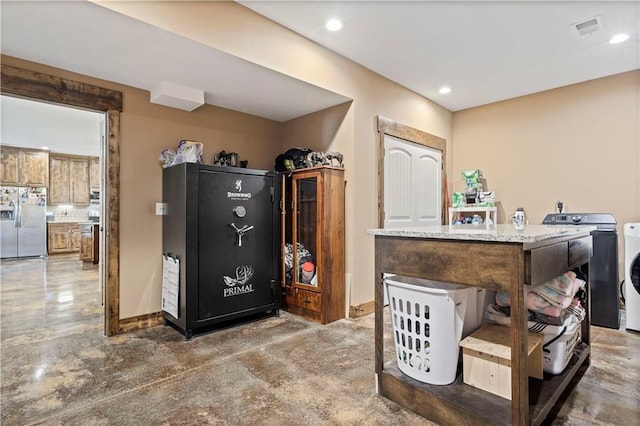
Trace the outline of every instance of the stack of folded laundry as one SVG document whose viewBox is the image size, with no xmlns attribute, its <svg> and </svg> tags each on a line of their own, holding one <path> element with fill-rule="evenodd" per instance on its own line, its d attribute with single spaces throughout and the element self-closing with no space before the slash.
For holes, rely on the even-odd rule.
<svg viewBox="0 0 640 426">
<path fill-rule="evenodd" d="M 537 323 L 559 326 L 575 322 L 581 322 L 585 315 L 585 310 L 581 305 L 580 298 L 575 296 L 585 287 L 585 280 L 579 278 L 575 272 L 569 271 L 549 281 L 537 286 L 524 286 L 526 306 L 529 312 L 529 321 Z M 487 309 L 487 317 L 492 321 L 505 325 L 510 325 L 510 314 L 511 298 L 509 293 L 502 291 L 497 291 L 495 305 L 489 305 Z"/>
</svg>

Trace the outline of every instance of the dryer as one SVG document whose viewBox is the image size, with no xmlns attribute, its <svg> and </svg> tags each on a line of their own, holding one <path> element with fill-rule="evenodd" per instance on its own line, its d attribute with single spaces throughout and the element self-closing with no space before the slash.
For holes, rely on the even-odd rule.
<svg viewBox="0 0 640 426">
<path fill-rule="evenodd" d="M 640 331 L 640 223 L 628 223 L 624 225 L 625 249 L 625 286 L 626 326 L 626 330 Z"/>
</svg>

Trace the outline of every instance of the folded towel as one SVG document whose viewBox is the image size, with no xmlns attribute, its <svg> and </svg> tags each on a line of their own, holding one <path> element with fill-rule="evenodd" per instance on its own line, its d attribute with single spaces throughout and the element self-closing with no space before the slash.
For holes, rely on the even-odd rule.
<svg viewBox="0 0 640 426">
<path fill-rule="evenodd" d="M 571 303 L 577 291 L 584 287 L 585 282 L 576 278 L 574 272 L 569 272 L 539 286 L 534 287 L 531 291 L 537 294 L 546 300 L 551 304 L 562 309 L 567 308 Z"/>
<path fill-rule="evenodd" d="M 562 309 L 549 303 L 549 301 L 542 297 L 538 294 L 532 291 L 527 294 L 527 309 L 536 313 L 540 313 L 548 316 L 555 317 L 560 317 Z"/>
<path fill-rule="evenodd" d="M 562 309 L 552 304 L 544 298 L 530 290 L 532 287 L 524 285 L 524 290 L 526 293 L 526 305 L 527 309 L 533 312 L 555 317 L 559 317 L 560 313 Z M 506 307 L 511 306 L 510 294 L 504 291 L 498 291 L 496 294 L 496 305 L 500 307 Z"/>
<path fill-rule="evenodd" d="M 563 329 L 575 323 L 579 323 L 581 319 L 571 313 L 562 314 L 564 315 L 562 320 L 557 319 L 552 321 L 552 323 L 546 323 L 540 320 L 542 318 L 536 318 L 535 314 L 531 314 L 528 319 L 528 331 L 536 333 L 545 333 L 545 343 L 553 336 L 561 333 Z M 486 318 L 495 323 L 506 326 L 510 326 L 510 317 L 503 310 L 509 308 L 503 308 L 492 305 L 487 305 Z M 579 309 L 583 308 L 577 307 Z"/>
</svg>

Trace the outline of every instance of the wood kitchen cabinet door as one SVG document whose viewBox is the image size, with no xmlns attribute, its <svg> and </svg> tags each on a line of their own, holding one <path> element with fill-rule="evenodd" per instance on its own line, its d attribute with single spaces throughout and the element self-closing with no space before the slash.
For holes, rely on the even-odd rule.
<svg viewBox="0 0 640 426">
<path fill-rule="evenodd" d="M 70 158 L 69 174 L 70 174 L 69 180 L 70 184 L 70 200 L 71 204 L 84 205 L 89 205 L 89 162 L 87 158 Z"/>
<path fill-rule="evenodd" d="M 50 173 L 49 205 L 65 204 L 80 205 L 87 206 L 89 203 L 89 162 L 88 157 L 79 157 L 59 155 L 50 155 L 49 167 Z"/>
<path fill-rule="evenodd" d="M 60 157 L 51 155 L 50 158 L 50 184 L 48 202 L 51 205 L 62 204 L 66 204 L 70 202 L 69 167 L 69 162 L 67 157 Z"/>
<path fill-rule="evenodd" d="M 79 252 L 81 247 L 81 237 L 82 235 L 79 227 L 76 223 L 70 230 L 70 235 L 71 251 L 75 252 Z"/>
<path fill-rule="evenodd" d="M 22 185 L 38 187 L 49 187 L 49 157 L 47 152 L 41 151 L 21 150 L 19 158 L 19 180 Z"/>
<path fill-rule="evenodd" d="M 83 233 L 81 235 L 80 259 L 80 260 L 89 262 L 93 262 L 93 240 L 90 233 L 87 234 Z"/>
<path fill-rule="evenodd" d="M 48 152 L 44 151 L 14 147 L 9 147 L 3 146 L 1 149 L 0 182 L 3 185 L 45 187 L 49 187 L 49 163 Z"/>
<path fill-rule="evenodd" d="M 0 147 L 0 184 L 7 186 L 16 186 L 19 184 L 18 165 L 19 150 L 15 148 L 7 147 Z"/>
<path fill-rule="evenodd" d="M 76 222 L 68 222 L 64 223 L 48 223 L 48 253 L 51 254 L 75 252 L 79 252 L 81 244 L 81 232 L 79 224 Z"/>
<path fill-rule="evenodd" d="M 48 229 L 48 254 L 62 253 L 66 253 L 71 251 L 71 236 L 68 224 L 49 224 Z"/>
<path fill-rule="evenodd" d="M 94 189 L 100 188 L 101 184 L 100 179 L 100 157 L 89 157 L 89 180 L 90 188 Z"/>
<path fill-rule="evenodd" d="M 98 263 L 99 260 L 98 255 L 98 225 L 94 224 L 81 224 L 80 227 L 81 236 L 80 247 L 80 260 L 87 262 Z"/>
</svg>

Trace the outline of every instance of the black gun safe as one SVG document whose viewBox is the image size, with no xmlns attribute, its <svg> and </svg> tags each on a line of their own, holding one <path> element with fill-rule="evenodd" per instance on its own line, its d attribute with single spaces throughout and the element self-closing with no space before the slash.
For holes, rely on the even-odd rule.
<svg viewBox="0 0 640 426">
<path fill-rule="evenodd" d="M 268 171 L 190 163 L 182 163 L 163 170 L 163 202 L 167 204 L 167 211 L 163 219 L 163 254 L 180 260 L 178 307 L 178 316 L 174 317 L 163 309 L 163 319 L 190 339 L 196 333 L 262 315 L 278 315 L 281 304 L 281 292 L 279 283 L 280 187 L 280 175 Z"/>
</svg>

